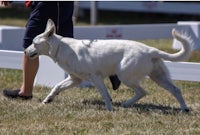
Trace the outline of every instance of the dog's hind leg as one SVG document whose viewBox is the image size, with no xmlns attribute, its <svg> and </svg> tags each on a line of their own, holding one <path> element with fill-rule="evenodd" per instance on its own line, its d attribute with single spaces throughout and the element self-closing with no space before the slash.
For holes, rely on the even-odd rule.
<svg viewBox="0 0 200 135">
<path fill-rule="evenodd" d="M 134 104 L 140 99 L 145 96 L 147 92 L 146 93 L 146 89 L 145 91 L 141 86 L 136 86 L 138 87 L 134 87 L 135 96 L 134 96 L 130 99 L 123 103 L 122 102 L 122 107 L 128 107 Z"/>
<path fill-rule="evenodd" d="M 49 102 L 53 101 L 54 97 L 60 92 L 67 89 L 75 86 L 81 83 L 83 81 L 77 78 L 71 78 L 71 76 L 68 76 L 67 78 L 54 86 L 54 87 L 48 95 L 43 101 L 42 103 L 44 104 Z"/>
<path fill-rule="evenodd" d="M 189 110 L 182 96 L 182 94 L 179 88 L 174 85 L 168 78 L 165 78 L 165 76 L 160 77 L 162 78 L 152 78 L 151 76 L 151 79 L 155 81 L 158 85 L 169 91 L 177 100 L 179 103 L 181 107 L 182 111 L 188 112 Z"/>
<path fill-rule="evenodd" d="M 150 73 L 150 78 L 154 81 L 160 86 L 169 91 L 178 101 L 181 107 L 182 111 L 188 112 L 189 110 L 182 96 L 182 94 L 179 88 L 176 87 L 173 83 L 170 77 L 169 76 L 168 70 L 166 69 L 164 65 L 160 65 L 159 67 L 158 65 L 156 66 L 160 68 L 158 68 L 153 70 L 151 74 Z"/>
<path fill-rule="evenodd" d="M 106 109 L 110 111 L 112 110 L 112 99 L 109 93 L 108 92 L 108 91 L 104 83 L 104 80 L 99 76 L 95 76 L 91 77 L 91 79 L 94 84 L 97 88 L 105 102 Z"/>
</svg>

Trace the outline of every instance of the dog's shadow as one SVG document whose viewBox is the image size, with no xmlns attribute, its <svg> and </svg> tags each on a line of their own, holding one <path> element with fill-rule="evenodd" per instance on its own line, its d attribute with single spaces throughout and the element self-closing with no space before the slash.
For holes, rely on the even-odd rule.
<svg viewBox="0 0 200 135">
<path fill-rule="evenodd" d="M 180 113 L 181 111 L 181 109 L 180 108 L 176 108 L 168 106 L 159 105 L 151 104 L 139 103 L 137 103 L 129 107 L 126 108 L 131 108 L 135 109 L 138 113 L 151 113 L 149 112 L 159 113 L 167 115 L 175 115 Z M 86 100 L 86 99 L 82 101 L 83 104 L 88 105 L 92 105 L 99 106 L 100 109 L 104 109 L 105 105 L 105 103 L 101 100 L 93 99 L 95 100 Z M 120 108 L 121 106 L 121 102 L 113 102 L 112 105 L 117 108 Z M 119 109 L 114 109 L 114 111 L 118 110 Z"/>
</svg>

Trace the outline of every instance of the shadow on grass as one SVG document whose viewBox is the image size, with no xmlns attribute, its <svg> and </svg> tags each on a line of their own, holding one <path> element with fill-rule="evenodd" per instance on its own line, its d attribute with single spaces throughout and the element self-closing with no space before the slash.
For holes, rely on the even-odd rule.
<svg viewBox="0 0 200 135">
<path fill-rule="evenodd" d="M 157 105 L 150 103 L 151 104 L 141 103 L 137 103 L 129 107 L 126 108 L 131 108 L 135 109 L 138 113 L 148 113 L 152 112 L 168 115 L 175 115 L 180 113 L 181 111 L 181 109 L 179 108 L 170 107 L 170 106 Z M 104 108 L 105 104 L 102 100 L 98 100 L 94 99 L 95 100 L 84 100 L 81 102 L 85 105 L 91 105 L 102 106 L 98 108 Z M 121 107 L 121 102 L 114 102 L 112 103 L 113 107 Z M 114 109 L 115 111 L 117 110 L 115 109 Z"/>
</svg>

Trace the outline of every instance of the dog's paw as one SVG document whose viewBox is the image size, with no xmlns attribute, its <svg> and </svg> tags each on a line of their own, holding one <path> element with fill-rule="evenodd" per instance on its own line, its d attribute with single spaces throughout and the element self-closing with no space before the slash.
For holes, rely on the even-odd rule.
<svg viewBox="0 0 200 135">
<path fill-rule="evenodd" d="M 112 107 L 107 107 L 105 108 L 109 111 L 112 111 L 113 110 Z"/>
<path fill-rule="evenodd" d="M 52 99 L 46 99 L 42 101 L 42 104 L 46 104 L 52 102 L 54 100 Z"/>
<path fill-rule="evenodd" d="M 47 103 L 44 101 L 42 101 L 42 104 L 45 105 Z"/>
<path fill-rule="evenodd" d="M 112 104 L 108 103 L 105 105 L 106 109 L 106 110 L 111 111 L 112 111 Z"/>
<path fill-rule="evenodd" d="M 187 108 L 186 108 L 181 111 L 184 113 L 189 113 L 191 111 Z"/>
</svg>

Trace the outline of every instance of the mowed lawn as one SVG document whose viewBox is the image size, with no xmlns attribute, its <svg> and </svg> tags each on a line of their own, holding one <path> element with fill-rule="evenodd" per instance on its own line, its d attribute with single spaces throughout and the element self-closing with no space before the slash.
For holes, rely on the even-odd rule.
<svg viewBox="0 0 200 135">
<path fill-rule="evenodd" d="M 70 89 L 59 94 L 52 103 L 45 105 L 41 105 L 41 100 L 43 100 L 50 90 L 50 88 L 40 86 L 36 86 L 34 90 L 34 97 L 31 101 L 15 100 L 11 100 L 4 97 L 0 94 L 0 133 L 5 135 L 22 134 L 27 135 L 25 134 L 37 135 L 41 134 L 52 135 L 58 134 L 61 135 L 68 134 L 92 135 L 96 134 L 101 135 L 103 134 L 108 135 L 117 135 L 152 134 L 164 134 L 169 135 L 176 134 L 180 135 L 184 134 L 193 135 L 198 135 L 200 132 L 200 97 L 199 93 L 200 87 L 200 82 L 195 82 L 175 81 L 176 85 L 181 89 L 186 102 L 191 110 L 191 113 L 181 113 L 178 102 L 168 92 L 161 88 L 151 81 L 147 79 L 143 84 L 143 88 L 148 89 L 148 94 L 136 104 L 134 106 L 127 108 L 120 107 L 121 102 L 125 101 L 133 95 L 132 90 L 122 85 L 117 91 L 113 91 L 108 80 L 105 81 L 113 100 L 113 106 L 114 110 L 110 112 L 105 110 L 104 102 L 95 88 L 82 88 L 84 89 L 74 88 Z M 22 79 L 20 71 L 0 69 L 0 92 L 5 88 L 17 88 L 20 84 Z"/>
<path fill-rule="evenodd" d="M 129 88 L 123 85 L 121 85 L 119 89 L 115 91 L 111 89 L 111 84 L 106 78 L 105 82 L 113 100 L 113 111 L 110 112 L 105 110 L 104 103 L 100 95 L 95 88 L 85 88 L 81 89 L 77 88 L 72 88 L 59 94 L 52 103 L 42 106 L 41 101 L 46 97 L 50 90 L 50 88 L 42 86 L 35 86 L 33 93 L 34 96 L 32 100 L 28 101 L 24 101 L 19 99 L 15 100 L 11 100 L 4 97 L 2 94 L 3 89 L 14 89 L 20 87 L 22 80 L 22 71 L 20 70 L 0 69 L 0 134 L 5 135 L 65 135 L 200 135 L 200 82 L 174 81 L 174 82 L 181 90 L 184 98 L 191 111 L 188 113 L 181 113 L 179 104 L 171 94 L 148 79 L 147 79 L 141 84 L 148 92 L 148 94 L 136 104 L 128 108 L 120 107 L 120 104 L 124 101 L 133 96 L 134 92 Z M 172 43 L 171 39 L 164 40 L 163 38 L 159 40 L 143 40 L 143 42 L 171 53 L 176 52 L 170 48 Z M 196 50 L 188 61 L 196 62 L 200 62 L 200 52 Z M 26 22 L 19 18 L 20 24 L 24 24 Z M 7 19 L 1 19 L 5 21 Z"/>
</svg>

